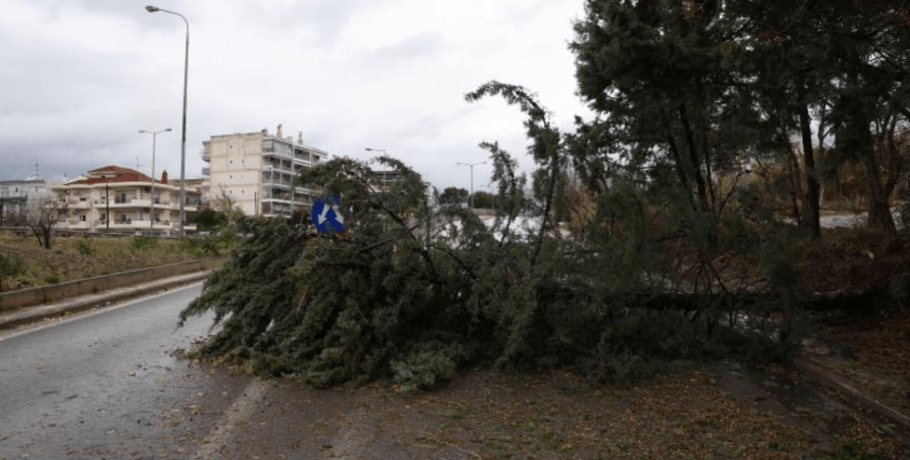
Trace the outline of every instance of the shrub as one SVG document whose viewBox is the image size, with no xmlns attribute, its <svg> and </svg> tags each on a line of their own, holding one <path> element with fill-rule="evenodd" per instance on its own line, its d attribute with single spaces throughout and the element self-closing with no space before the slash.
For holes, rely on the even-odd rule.
<svg viewBox="0 0 910 460">
<path fill-rule="evenodd" d="M 0 252 L 0 289 L 2 291 L 3 279 L 9 277 L 14 277 L 23 274 L 25 271 L 25 266 L 24 261 L 22 258 L 14 256 L 8 256 Z"/>
<path fill-rule="evenodd" d="M 230 229 L 225 228 L 218 232 L 213 234 L 203 235 L 195 235 L 181 240 L 179 246 L 179 250 L 191 254 L 202 257 L 219 255 L 229 250 L 239 241 L 239 237 Z"/>
<path fill-rule="evenodd" d="M 86 238 L 80 238 L 74 242 L 74 247 L 79 253 L 83 255 L 87 255 L 91 254 L 93 250 L 92 245 L 90 240 Z"/>
<path fill-rule="evenodd" d="M 25 265 L 22 258 L 14 256 L 8 256 L 0 252 L 0 274 L 11 277 L 20 275 L 20 274 L 24 273 Z"/>
<path fill-rule="evenodd" d="M 159 244 L 159 239 L 154 236 L 150 236 L 138 235 L 131 238 L 129 246 L 132 251 L 150 251 L 158 248 Z"/>
<path fill-rule="evenodd" d="M 49 284 L 57 284 L 61 281 L 59 276 L 54 274 L 49 274 L 44 277 L 44 281 Z"/>
</svg>

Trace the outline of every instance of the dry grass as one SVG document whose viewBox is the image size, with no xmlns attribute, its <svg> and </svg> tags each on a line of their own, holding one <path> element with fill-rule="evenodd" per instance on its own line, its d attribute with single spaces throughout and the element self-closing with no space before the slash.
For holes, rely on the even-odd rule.
<svg viewBox="0 0 910 460">
<path fill-rule="evenodd" d="M 54 239 L 52 249 L 46 250 L 40 247 L 33 236 L 19 236 L 8 233 L 0 233 L 0 253 L 22 259 L 24 263 L 24 273 L 8 277 L 4 276 L 0 290 L 5 291 L 39 286 L 59 282 L 191 260 L 199 257 L 185 250 L 185 245 L 178 240 L 156 239 L 137 237 L 107 238 L 96 238 L 76 236 L 68 237 L 58 237 Z"/>
<path fill-rule="evenodd" d="M 465 372 L 445 387 L 404 398 L 381 382 L 354 389 L 311 390 L 292 382 L 276 382 L 256 420 L 238 429 L 233 440 L 238 451 L 223 452 L 222 458 L 323 458 L 406 459 L 429 458 L 487 459 L 830 459 L 901 458 L 910 451 L 880 423 L 857 412 L 835 397 L 774 369 L 756 372 L 729 364 L 699 366 L 627 388 L 592 386 L 570 371 L 514 376 L 488 371 Z"/>
</svg>

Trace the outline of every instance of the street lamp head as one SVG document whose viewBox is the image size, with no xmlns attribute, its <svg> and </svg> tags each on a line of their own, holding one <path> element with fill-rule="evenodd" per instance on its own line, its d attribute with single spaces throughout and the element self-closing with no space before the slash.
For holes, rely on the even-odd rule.
<svg viewBox="0 0 910 460">
<path fill-rule="evenodd" d="M 145 9 L 150 13 L 158 12 L 160 10 L 158 7 L 152 6 L 146 6 Z"/>
<path fill-rule="evenodd" d="M 172 131 L 172 129 L 170 128 L 166 128 L 165 131 L 168 132 Z"/>
</svg>

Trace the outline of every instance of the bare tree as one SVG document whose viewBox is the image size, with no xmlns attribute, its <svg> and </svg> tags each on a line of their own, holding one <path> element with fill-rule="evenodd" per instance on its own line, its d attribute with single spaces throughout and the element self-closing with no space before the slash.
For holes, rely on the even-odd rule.
<svg viewBox="0 0 910 460">
<path fill-rule="evenodd" d="M 210 201 L 210 208 L 216 211 L 224 213 L 228 221 L 229 226 L 233 224 L 237 217 L 243 214 L 241 206 L 237 203 L 237 199 L 234 198 L 222 184 L 219 188 L 219 193 Z"/>
<path fill-rule="evenodd" d="M 66 216 L 68 208 L 67 201 L 58 199 L 54 194 L 44 194 L 29 200 L 26 212 L 26 222 L 38 240 L 40 245 L 46 249 L 50 249 L 53 235 L 53 230 L 60 220 Z"/>
</svg>

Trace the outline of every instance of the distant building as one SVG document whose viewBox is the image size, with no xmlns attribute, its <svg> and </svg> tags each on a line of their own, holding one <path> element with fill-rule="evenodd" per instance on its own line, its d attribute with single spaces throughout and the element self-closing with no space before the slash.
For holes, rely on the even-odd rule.
<svg viewBox="0 0 910 460">
<path fill-rule="evenodd" d="M 244 134 L 216 135 L 203 142 L 203 160 L 209 163 L 209 167 L 203 169 L 203 174 L 209 176 L 203 189 L 207 190 L 206 200 L 227 198 L 246 215 L 277 216 L 290 217 L 295 213 L 307 213 L 318 191 L 304 186 L 294 186 L 294 182 L 302 170 L 325 161 L 330 155 L 324 151 L 304 145 L 301 134 L 296 141 L 291 137 L 283 137 L 280 124 L 274 136 L 266 130 Z"/>
<path fill-rule="evenodd" d="M 375 188 L 383 192 L 388 191 L 392 184 L 403 181 L 405 179 L 405 175 L 401 172 L 396 170 L 371 170 L 370 184 Z"/>
<path fill-rule="evenodd" d="M 405 181 L 405 174 L 397 170 L 371 170 L 370 175 L 370 184 L 374 191 L 384 192 L 388 192 L 395 183 Z M 424 181 L 420 181 L 424 188 L 424 193 L 431 206 L 435 205 L 433 198 L 433 188 L 430 182 Z"/>
<path fill-rule="evenodd" d="M 0 226 L 7 225 L 22 225 L 25 211 L 28 203 L 29 197 L 34 198 L 45 193 L 46 187 L 46 182 L 37 172 L 22 180 L 0 181 Z"/>
<path fill-rule="evenodd" d="M 47 188 L 68 206 L 67 219 L 61 223 L 61 229 L 90 231 L 175 233 L 179 230 L 180 194 L 180 181 L 169 181 L 167 171 L 163 172 L 160 180 L 154 181 L 154 197 L 151 178 L 132 168 L 116 166 L 108 166 L 88 171 L 84 175 Z M 202 200 L 199 189 L 187 182 L 185 211 L 188 221 Z M 195 231 L 195 225 L 184 224 L 184 230 L 188 232 Z M 151 207 L 154 201 L 154 215 Z"/>
</svg>

